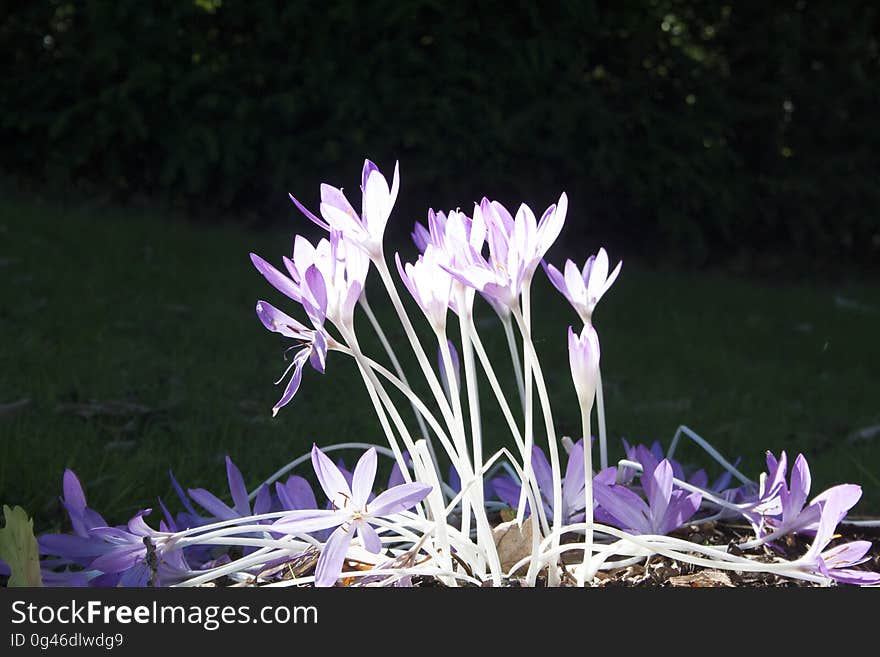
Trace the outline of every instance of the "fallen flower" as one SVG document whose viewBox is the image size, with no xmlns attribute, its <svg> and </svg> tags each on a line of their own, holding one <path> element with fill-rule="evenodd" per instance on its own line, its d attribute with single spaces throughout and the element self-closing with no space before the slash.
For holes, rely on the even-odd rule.
<svg viewBox="0 0 880 657">
<path fill-rule="evenodd" d="M 332 509 L 295 511 L 274 523 L 273 530 L 289 534 L 308 533 L 335 527 L 323 548 L 315 571 L 315 585 L 319 587 L 332 586 L 340 576 L 347 551 L 354 536 L 358 537 L 366 550 L 375 554 L 381 552 L 381 541 L 370 521 L 391 516 L 414 506 L 427 496 L 431 489 L 429 485 L 418 483 L 402 484 L 388 489 L 369 501 L 376 474 L 377 460 L 375 447 L 367 450 L 357 463 L 350 487 L 340 469 L 315 445 L 312 450 L 312 463 L 321 486 L 331 503 Z"/>
</svg>

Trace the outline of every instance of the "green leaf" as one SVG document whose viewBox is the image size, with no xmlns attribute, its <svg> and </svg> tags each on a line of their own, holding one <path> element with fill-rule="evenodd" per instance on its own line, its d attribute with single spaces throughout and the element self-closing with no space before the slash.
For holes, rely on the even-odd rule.
<svg viewBox="0 0 880 657">
<path fill-rule="evenodd" d="M 24 509 L 18 506 L 12 509 L 5 504 L 3 508 L 6 521 L 4 529 L 0 529 L 0 557 L 4 560 L 11 570 L 11 576 L 8 582 L 9 587 L 42 587 L 39 560 L 38 544 L 33 532 L 33 524 Z"/>
</svg>

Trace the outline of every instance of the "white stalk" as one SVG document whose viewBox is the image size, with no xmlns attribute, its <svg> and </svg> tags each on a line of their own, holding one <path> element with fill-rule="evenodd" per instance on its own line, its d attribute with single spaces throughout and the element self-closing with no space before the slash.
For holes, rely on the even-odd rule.
<svg viewBox="0 0 880 657">
<path fill-rule="evenodd" d="M 409 383 L 395 352 L 385 333 L 372 310 L 365 293 L 360 296 L 359 302 L 364 310 L 370 323 L 375 331 L 380 342 L 391 362 L 395 372 L 402 382 L 409 387 Z M 421 434 L 428 442 L 428 446 L 432 454 L 433 459 L 436 463 L 436 456 L 434 452 L 425 422 L 419 410 L 413 404 L 413 411 Z"/>
<path fill-rule="evenodd" d="M 561 538 L 560 529 L 562 522 L 562 503 L 561 472 L 559 451 L 549 398 L 541 367 L 531 337 L 529 328 L 518 309 L 514 309 L 513 314 L 518 324 L 523 337 L 527 365 L 530 361 L 532 367 L 544 418 L 549 447 L 550 461 L 553 484 L 553 521 L 551 531 L 554 547 L 558 546 Z M 551 586 L 558 584 L 558 573 L 554 562 L 550 567 Z"/>
</svg>

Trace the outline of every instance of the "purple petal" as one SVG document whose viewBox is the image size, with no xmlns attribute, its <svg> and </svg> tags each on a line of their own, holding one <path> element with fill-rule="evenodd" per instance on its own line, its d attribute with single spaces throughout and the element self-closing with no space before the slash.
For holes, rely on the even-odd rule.
<svg viewBox="0 0 880 657">
<path fill-rule="evenodd" d="M 264 483 L 259 488 L 254 502 L 253 509 L 253 515 L 259 515 L 267 513 L 271 510 L 272 500 L 270 489 L 268 485 Z"/>
<path fill-rule="evenodd" d="M 624 486 L 616 485 L 607 485 L 597 484 L 593 491 L 595 500 L 616 522 L 612 523 L 625 530 L 646 534 L 652 533 L 652 528 L 649 521 L 650 510 L 643 500 L 635 493 Z"/>
<path fill-rule="evenodd" d="M 307 299 L 304 295 L 303 304 L 312 322 L 316 328 L 323 325 L 326 314 L 328 301 L 326 284 L 323 275 L 315 265 L 311 265 L 305 272 L 305 281 L 309 294 Z"/>
<path fill-rule="evenodd" d="M 188 492 L 190 497 L 199 505 L 207 511 L 213 516 L 221 520 L 229 520 L 240 517 L 235 511 L 210 492 L 204 489 L 189 489 Z"/>
<path fill-rule="evenodd" d="M 252 262 L 256 268 L 266 279 L 269 283 L 279 291 L 297 302 L 301 301 L 301 294 L 298 286 L 290 279 L 273 266 L 256 254 L 252 253 L 250 255 Z"/>
<path fill-rule="evenodd" d="M 306 339 L 310 331 L 303 324 L 279 310 L 266 301 L 261 300 L 256 303 L 256 314 L 266 329 L 294 339 Z"/>
<path fill-rule="evenodd" d="M 371 493 L 375 478 L 377 466 L 377 457 L 375 448 L 369 448 L 362 456 L 357 463 L 353 474 L 352 483 L 352 502 L 355 508 L 363 508 L 367 501 Z"/>
<path fill-rule="evenodd" d="M 72 560 L 95 557 L 107 549 L 106 545 L 93 538 L 66 534 L 45 534 L 37 538 L 41 554 L 53 555 Z"/>
<path fill-rule="evenodd" d="M 198 515 L 179 483 L 174 476 L 172 470 L 169 470 L 169 475 L 174 489 L 186 511 L 196 518 Z"/>
<path fill-rule="evenodd" d="M 327 497 L 336 508 L 344 508 L 352 497 L 352 491 L 344 476 L 336 465 L 314 444 L 311 454 L 312 464 L 321 486 Z"/>
<path fill-rule="evenodd" d="M 803 508 L 809 494 L 811 483 L 811 479 L 809 467 L 803 454 L 799 454 L 796 459 L 793 465 L 790 477 L 790 485 L 788 493 L 783 503 L 783 518 L 786 520 L 792 519 L 797 516 Z"/>
<path fill-rule="evenodd" d="M 306 217 L 325 230 L 330 230 L 329 224 L 316 216 L 306 208 L 291 194 L 288 195 L 292 201 L 297 207 Z"/>
<path fill-rule="evenodd" d="M 63 476 L 63 496 L 65 504 L 69 509 L 72 509 L 81 513 L 86 509 L 87 505 L 84 493 L 81 485 L 78 479 L 72 470 L 66 469 Z"/>
<path fill-rule="evenodd" d="M 309 357 L 309 362 L 315 370 L 321 373 L 325 373 L 327 350 L 327 342 L 323 331 L 316 331 L 313 338 L 312 347 Z"/>
<path fill-rule="evenodd" d="M 567 288 L 564 275 L 553 265 L 542 261 L 542 265 L 546 274 L 551 282 L 557 290 L 568 298 Z"/>
<path fill-rule="evenodd" d="M 240 516 L 245 516 L 250 515 L 250 506 L 248 498 L 247 490 L 240 471 L 234 464 L 229 456 L 226 456 L 226 468 L 229 487 L 235 510 Z"/>
<path fill-rule="evenodd" d="M 119 547 L 99 556 L 89 565 L 89 569 L 98 570 L 106 574 L 119 573 L 134 567 L 139 562 L 143 562 L 146 552 L 146 546 L 143 544 L 134 544 L 129 546 Z"/>
<path fill-rule="evenodd" d="M 272 410 L 273 417 L 277 415 L 278 411 L 292 400 L 301 384 L 303 364 L 302 360 L 298 359 L 295 363 L 294 371 L 292 376 L 286 387 L 283 395 L 275 405 Z"/>
<path fill-rule="evenodd" d="M 666 513 L 659 524 L 655 529 L 659 534 L 667 534 L 681 526 L 691 518 L 699 508 L 702 501 L 702 495 L 696 492 L 687 494 L 682 491 L 675 491 Z"/>
<path fill-rule="evenodd" d="M 381 540 L 373 527 L 366 522 L 359 523 L 357 532 L 363 543 L 364 548 L 368 551 L 375 554 L 379 553 L 381 550 Z"/>
<path fill-rule="evenodd" d="M 642 476 L 643 485 L 651 510 L 652 525 L 659 528 L 666 513 L 672 495 L 673 479 L 672 466 L 665 458 L 652 472 L 647 472 Z"/>
<path fill-rule="evenodd" d="M 337 526 L 347 521 L 348 515 L 335 510 L 317 509 L 294 511 L 290 514 L 279 519 L 272 524 L 273 530 L 290 534 L 300 534 L 316 532 Z"/>
<path fill-rule="evenodd" d="M 583 497 L 585 482 L 584 457 L 584 440 L 580 439 L 573 447 L 568 456 L 568 461 L 565 476 L 563 483 L 563 502 L 564 506 L 569 512 L 582 507 L 585 501 Z"/>
<path fill-rule="evenodd" d="M 284 484 L 276 483 L 276 492 L 282 505 L 285 510 L 317 509 L 317 503 L 311 487 L 308 482 L 303 477 L 296 475 L 291 475 Z"/>
<path fill-rule="evenodd" d="M 517 508 L 521 491 L 521 485 L 510 477 L 505 475 L 491 479 L 489 483 L 498 498 L 512 508 Z"/>
<path fill-rule="evenodd" d="M 813 546 L 825 546 L 832 538 L 839 522 L 861 497 L 862 492 L 860 486 L 849 484 L 843 484 L 831 488 L 823 492 L 812 501 L 810 506 L 820 505 L 821 513 Z"/>
<path fill-rule="evenodd" d="M 372 517 L 382 517 L 401 512 L 414 506 L 427 496 L 431 489 L 430 485 L 419 483 L 412 483 L 401 485 L 383 492 L 376 497 L 371 504 L 369 511 Z"/>
<path fill-rule="evenodd" d="M 545 500 L 551 503 L 554 498 L 553 493 L 553 480 L 551 468 L 542 449 L 536 445 L 532 449 L 532 454 L 531 465 L 541 493 Z"/>
<path fill-rule="evenodd" d="M 352 538 L 351 534 L 344 526 L 340 526 L 331 534 L 320 555 L 315 572 L 315 587 L 332 587 L 341 574 L 344 561 Z"/>
</svg>

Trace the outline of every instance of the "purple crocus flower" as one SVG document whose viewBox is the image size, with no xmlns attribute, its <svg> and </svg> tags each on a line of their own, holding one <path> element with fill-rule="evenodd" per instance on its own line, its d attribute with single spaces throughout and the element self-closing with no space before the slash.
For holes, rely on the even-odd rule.
<svg viewBox="0 0 880 657">
<path fill-rule="evenodd" d="M 488 259 L 472 246 L 455 253 L 448 253 L 450 260 L 449 265 L 444 265 L 453 276 L 467 286 L 479 290 L 502 316 L 515 307 L 523 288 L 531 279 L 541 259 L 558 236 L 564 223 L 567 207 L 567 196 L 563 192 L 558 203 L 547 208 L 540 221 L 536 221 L 535 215 L 527 205 L 521 204 L 515 218 L 498 201 L 492 202 L 485 198 L 474 210 L 474 221 L 486 224 L 489 249 Z"/>
<path fill-rule="evenodd" d="M 585 517 L 585 497 L 584 492 L 585 480 L 584 459 L 583 454 L 584 442 L 583 438 L 574 444 L 569 454 L 562 486 L 562 520 L 565 525 L 583 521 Z M 532 446 L 532 467 L 538 484 L 545 513 L 548 518 L 553 516 L 553 482 L 551 468 L 546 456 L 540 447 Z M 502 475 L 491 480 L 490 484 L 498 498 L 513 508 L 517 508 L 521 493 L 521 484 L 508 475 Z"/>
<path fill-rule="evenodd" d="M 323 329 L 315 330 L 310 330 L 293 318 L 287 315 L 267 302 L 260 300 L 256 306 L 256 312 L 263 325 L 268 329 L 298 341 L 300 346 L 292 361 L 280 378 L 276 381 L 276 385 L 285 379 L 292 368 L 293 373 L 286 387 L 282 396 L 272 409 L 273 418 L 280 409 L 292 400 L 298 390 L 302 380 L 302 372 L 306 362 L 310 363 L 314 369 L 322 373 L 324 372 L 328 347 L 327 337 Z"/>
<path fill-rule="evenodd" d="M 591 324 L 592 314 L 598 302 L 615 281 L 619 274 L 622 266 L 622 261 L 618 263 L 613 272 L 609 275 L 609 258 L 604 248 L 600 248 L 597 255 L 590 256 L 581 270 L 571 259 L 566 261 L 563 273 L 551 264 L 544 263 L 544 268 L 551 282 L 566 298 L 577 312 L 585 325 Z"/>
<path fill-rule="evenodd" d="M 844 510 L 844 514 L 861 495 L 861 490 L 858 486 L 850 484 L 837 485 L 825 491 L 806 504 L 811 486 L 811 474 L 805 457 L 801 453 L 795 459 L 788 482 L 786 482 L 787 466 L 787 456 L 783 450 L 778 460 L 768 450 L 767 455 L 768 474 L 761 482 L 761 488 L 757 504 L 744 514 L 752 524 L 756 532 L 767 540 L 790 533 L 814 533 L 820 521 L 820 514 L 843 508 L 842 501 L 850 500 L 852 504 Z M 819 504 L 828 499 L 836 499 L 836 503 L 829 506 L 823 511 Z M 842 519 L 843 515 L 825 522 L 833 521 L 835 525 Z"/>
<path fill-rule="evenodd" d="M 576 335 L 570 325 L 568 331 L 568 341 L 570 369 L 580 405 L 584 409 L 591 409 L 595 397 L 599 374 L 600 348 L 597 332 L 592 325 L 584 325 L 580 335 Z"/>
<path fill-rule="evenodd" d="M 367 450 L 356 465 L 350 486 L 338 467 L 315 445 L 312 451 L 312 463 L 321 486 L 332 504 L 332 508 L 328 510 L 295 511 L 275 522 L 273 529 L 290 534 L 307 533 L 334 528 L 322 551 L 317 564 L 314 584 L 319 587 L 332 586 L 340 576 L 348 549 L 354 536 L 358 535 L 365 550 L 378 554 L 381 550 L 381 541 L 371 523 L 376 519 L 392 516 L 414 506 L 427 496 L 432 487 L 421 483 L 402 484 L 388 489 L 369 501 L 376 474 L 377 460 L 375 447 Z"/>
<path fill-rule="evenodd" d="M 189 489 L 188 493 L 191 498 L 218 520 L 230 520 L 269 512 L 272 502 L 269 488 L 264 484 L 259 488 L 252 510 L 248 494 L 241 472 L 227 455 L 225 460 L 229 487 L 234 506 L 230 507 L 210 492 L 204 489 Z"/>
<path fill-rule="evenodd" d="M 594 496 L 601 512 L 597 513 L 597 517 L 628 532 L 636 534 L 667 534 L 682 525 L 695 514 L 701 504 L 702 496 L 698 493 L 690 493 L 673 487 L 673 474 L 672 467 L 668 460 L 663 459 L 653 468 L 645 468 L 641 477 L 641 484 L 647 499 L 647 503 L 636 493 L 626 486 L 601 482 L 594 478 Z"/>
<path fill-rule="evenodd" d="M 90 563 L 88 569 L 99 571 L 105 575 L 118 577 L 117 586 L 166 586 L 177 582 L 193 573 L 180 550 L 166 550 L 167 527 L 161 522 L 159 532 L 149 527 L 144 520 L 144 516 L 150 513 L 150 508 L 139 512 L 123 527 L 108 527 L 94 528 L 91 532 L 94 537 L 101 540 L 103 544 L 102 553 Z"/>
<path fill-rule="evenodd" d="M 375 164 L 367 158 L 364 163 L 361 182 L 362 198 L 362 213 L 358 215 L 345 196 L 342 189 L 326 184 L 321 185 L 321 197 L 320 212 L 323 219 L 318 218 L 291 195 L 292 202 L 312 221 L 326 230 L 340 232 L 348 243 L 355 244 L 371 257 L 381 257 L 384 231 L 397 197 L 399 186 L 399 166 L 396 162 L 391 186 Z"/>
<path fill-rule="evenodd" d="M 406 287 L 435 330 L 441 333 L 445 328 L 448 311 L 451 306 L 455 310 L 455 300 L 453 296 L 453 278 L 442 265 L 446 262 L 435 247 L 429 244 L 423 254 L 419 255 L 415 263 L 402 264 L 398 253 L 394 255 L 400 276 Z"/>
<path fill-rule="evenodd" d="M 853 541 L 826 548 L 828 544 L 835 536 L 837 526 L 840 521 L 861 497 L 861 489 L 857 485 L 846 488 L 836 487 L 823 493 L 821 499 L 816 503 L 820 510 L 820 516 L 814 540 L 806 555 L 802 559 L 809 569 L 841 583 L 866 586 L 880 584 L 880 573 L 851 568 L 871 559 L 868 553 L 872 546 L 870 541 Z"/>
</svg>

